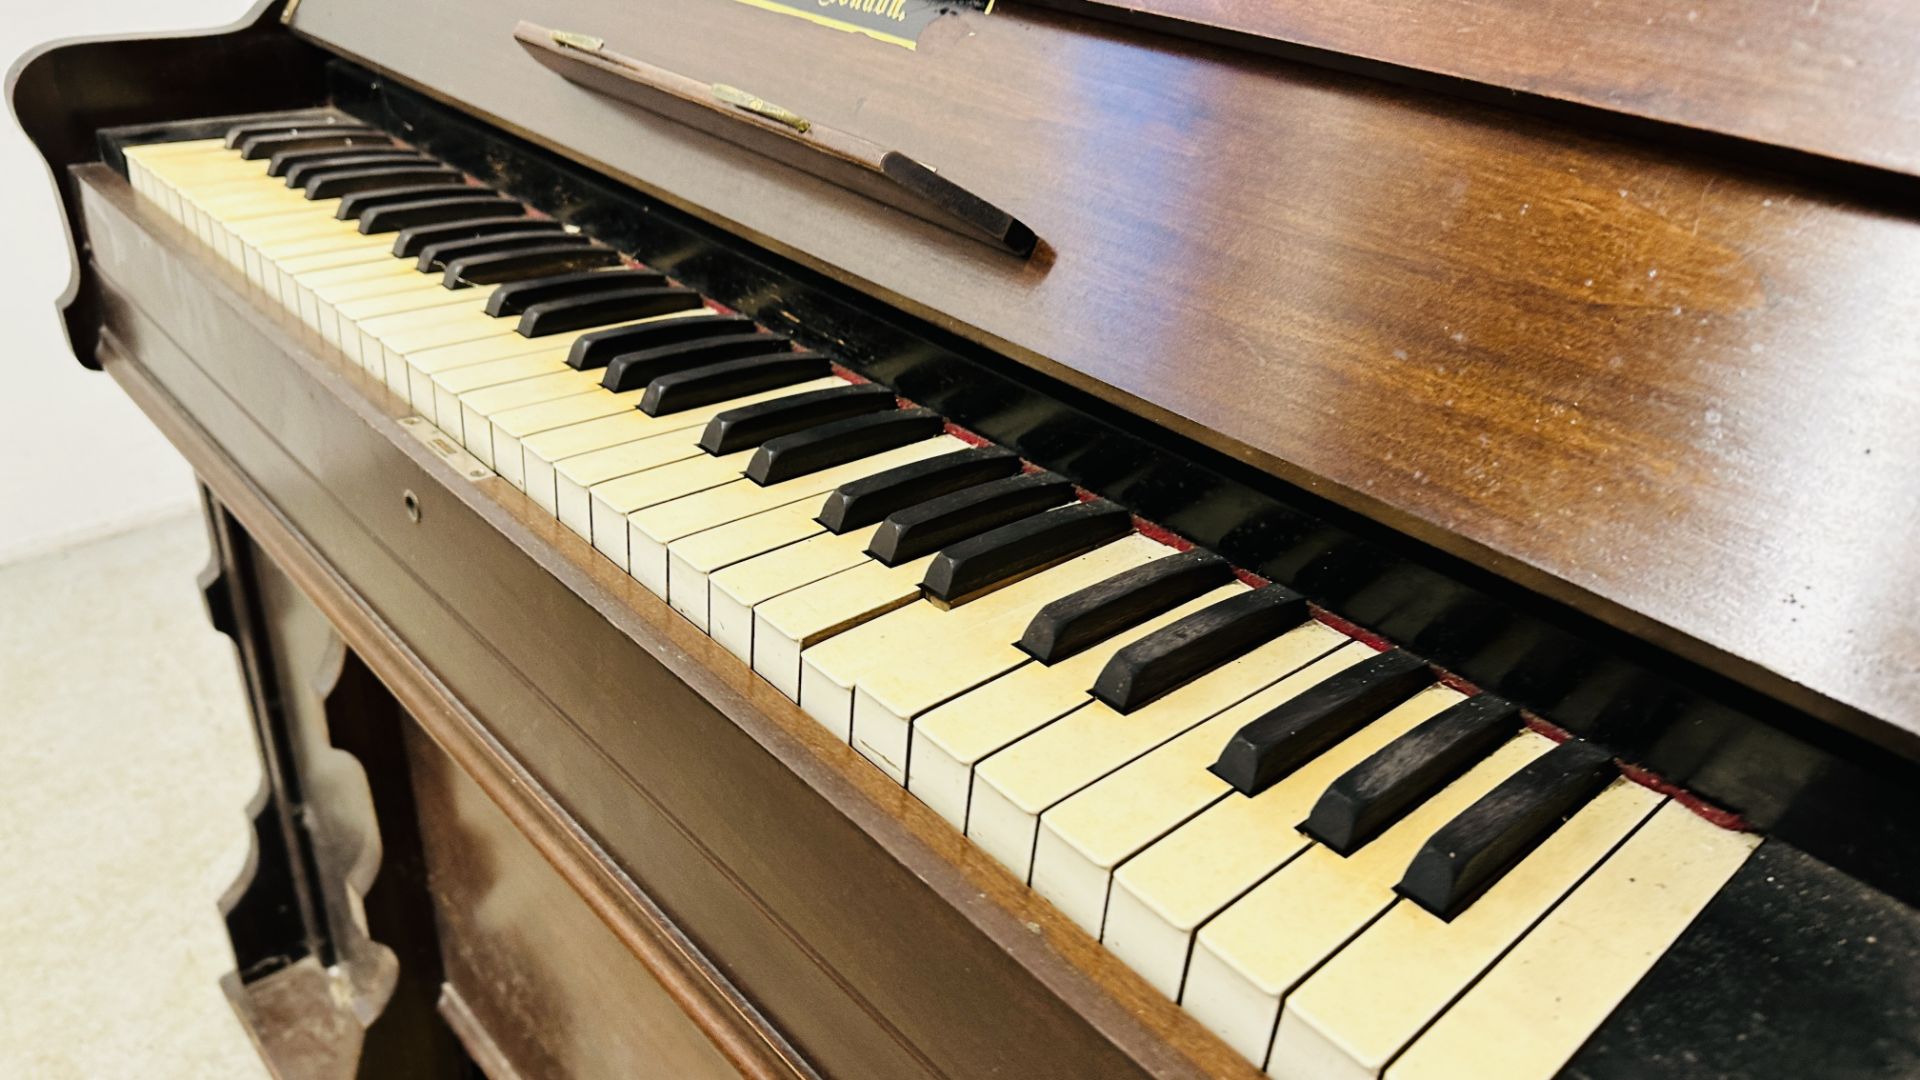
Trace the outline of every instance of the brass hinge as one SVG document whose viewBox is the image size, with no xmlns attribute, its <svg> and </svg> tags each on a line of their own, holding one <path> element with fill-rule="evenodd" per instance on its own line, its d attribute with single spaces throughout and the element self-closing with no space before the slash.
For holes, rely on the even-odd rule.
<svg viewBox="0 0 1920 1080">
<path fill-rule="evenodd" d="M 739 88 L 724 84 L 715 83 L 710 86 L 711 91 L 720 101 L 745 111 L 773 120 L 801 133 L 809 132 L 811 126 L 810 121 L 783 107 L 766 101 Z"/>
</svg>

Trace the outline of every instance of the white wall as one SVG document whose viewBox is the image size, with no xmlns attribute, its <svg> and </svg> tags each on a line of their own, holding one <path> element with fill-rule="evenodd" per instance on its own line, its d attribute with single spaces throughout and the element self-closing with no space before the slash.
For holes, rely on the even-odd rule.
<svg viewBox="0 0 1920 1080">
<path fill-rule="evenodd" d="M 189 468 L 105 374 L 82 369 L 70 353 L 53 303 L 66 287 L 69 259 L 63 225 L 45 166 L 5 109 L 0 112 L 0 282 L 0 477 L 0 563 L 190 510 L 196 496 Z M 0 0 L 7 9 L 0 21 L 0 67 L 5 67 L 38 43 L 82 35 L 145 33 L 227 25 L 251 9 L 251 0 L 68 0 L 62 4 Z"/>
</svg>

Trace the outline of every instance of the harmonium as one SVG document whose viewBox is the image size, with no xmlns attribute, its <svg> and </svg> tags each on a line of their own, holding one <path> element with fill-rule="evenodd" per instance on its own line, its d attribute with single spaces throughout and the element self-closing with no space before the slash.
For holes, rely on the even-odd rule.
<svg viewBox="0 0 1920 1080">
<path fill-rule="evenodd" d="M 274 0 L 226 31 L 51 45 L 14 67 L 8 97 L 59 186 L 75 259 L 62 311 L 76 360 L 107 372 L 194 465 L 215 553 L 201 585 L 246 679 L 262 768 L 247 872 L 221 903 L 236 959 L 225 992 L 280 1077 L 1419 1078 L 1920 1076 L 1920 8 L 1895 0 L 1667 3 L 1176 0 Z"/>
</svg>

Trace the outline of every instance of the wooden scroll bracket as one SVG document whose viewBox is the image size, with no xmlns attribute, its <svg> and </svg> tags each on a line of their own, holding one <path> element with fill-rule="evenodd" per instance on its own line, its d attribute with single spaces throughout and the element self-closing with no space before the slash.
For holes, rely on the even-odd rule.
<svg viewBox="0 0 1920 1080">
<path fill-rule="evenodd" d="M 704 83 L 607 49 L 602 39 L 520 23 L 514 38 L 538 61 L 574 83 L 719 137 L 754 152 L 1022 258 L 1032 255 L 1037 243 L 1035 232 L 1015 217 L 908 156 L 852 134 L 816 124 L 787 109 L 730 86 Z"/>
</svg>

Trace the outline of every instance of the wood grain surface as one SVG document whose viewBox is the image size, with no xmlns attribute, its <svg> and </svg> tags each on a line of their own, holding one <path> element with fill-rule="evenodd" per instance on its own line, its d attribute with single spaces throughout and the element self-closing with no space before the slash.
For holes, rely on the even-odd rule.
<svg viewBox="0 0 1920 1080">
<path fill-rule="evenodd" d="M 707 1002 L 693 1017 L 714 1021 L 721 1005 L 765 1016 L 783 1037 L 752 1053 L 751 1034 L 706 1029 L 739 1067 L 788 1041 L 825 1075 L 909 1077 L 991 1072 L 1066 1075 L 1251 1078 L 1255 1070 L 955 831 L 715 643 L 501 480 L 471 483 L 398 425 L 409 409 L 287 314 L 255 305 L 247 282 L 175 223 L 138 202 L 122 179 L 95 165 L 82 170 L 89 241 L 105 294 L 110 372 L 147 408 L 249 531 L 279 535 L 268 550 L 307 561 L 319 605 L 422 723 L 667 988 Z M 691 985 L 703 972 L 662 956 L 650 909 L 669 917 L 747 999 L 735 1002 Z M 419 522 L 402 511 L 401 491 L 417 492 Z"/>
<path fill-rule="evenodd" d="M 424 5 L 306 0 L 294 28 L 493 121 L 1102 397 L 1823 716 L 1851 724 L 1863 713 L 1920 732 L 1920 615 L 1898 587 L 1920 568 L 1913 476 L 1920 463 L 1920 227 L 1908 216 L 1799 184 L 1347 76 L 1042 11 L 945 17 L 910 52 L 737 5 L 568 0 L 543 6 L 542 20 L 705 80 L 730 81 L 823 121 L 901 149 L 1000 199 L 1053 246 L 1023 265 L 807 177 L 751 167 L 737 148 L 564 82 L 522 56 L 510 33 L 521 9 L 489 0 L 448 21 Z"/>
<path fill-rule="evenodd" d="M 1913 175 L 1920 174 L 1920 131 L 1910 121 L 1920 105 L 1920 7 L 1903 0 L 1747 0 L 1729 5 L 1652 0 L 1452 0 L 1439 4 L 1397 0 L 1040 0 L 1048 4 L 1257 48 L 1305 49 L 1336 65 L 1360 61 L 1480 84 L 1489 90 L 1515 92 Z"/>
</svg>

